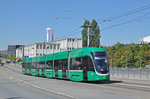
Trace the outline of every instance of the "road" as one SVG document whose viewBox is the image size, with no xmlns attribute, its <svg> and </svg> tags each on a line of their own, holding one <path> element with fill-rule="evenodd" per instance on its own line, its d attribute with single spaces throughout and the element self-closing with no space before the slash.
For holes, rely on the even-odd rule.
<svg viewBox="0 0 150 99">
<path fill-rule="evenodd" d="M 15 98 L 8 98 L 11 97 L 22 97 L 26 99 L 29 98 L 26 96 L 30 96 L 29 99 L 34 99 L 35 97 L 33 96 L 38 95 L 40 95 L 39 97 L 37 96 L 36 99 L 41 99 L 41 97 L 45 99 L 48 97 L 53 99 L 58 98 L 65 98 L 88 99 L 92 99 L 90 98 L 97 99 L 104 99 L 102 98 L 109 99 L 149 99 L 150 95 L 150 81 L 148 80 L 134 80 L 114 79 L 110 80 L 112 81 L 106 82 L 74 82 L 65 80 L 53 79 L 44 78 L 38 77 L 34 77 L 26 75 L 22 75 L 19 69 L 12 69 L 15 67 L 5 66 L 4 67 L 0 67 L 0 77 L 2 78 L 0 81 L 2 82 L 0 85 L 0 96 L 1 94 L 1 93 L 7 96 L 6 99 L 17 99 Z M 6 89 L 6 92 L 5 90 L 3 91 L 2 89 Z M 12 89 L 18 89 L 14 91 Z M 9 94 L 6 93 L 8 90 Z M 21 94 L 24 93 L 26 94 Z"/>
<path fill-rule="evenodd" d="M 59 96 L 55 94 L 49 93 L 45 91 L 40 90 L 26 85 L 12 77 L 8 76 L 6 73 L 1 70 L 0 71 L 0 99 L 43 99 L 41 98 L 46 99 L 60 99 L 64 98 L 65 99 L 66 97 Z M 1 67 L 0 69 L 2 69 Z"/>
</svg>

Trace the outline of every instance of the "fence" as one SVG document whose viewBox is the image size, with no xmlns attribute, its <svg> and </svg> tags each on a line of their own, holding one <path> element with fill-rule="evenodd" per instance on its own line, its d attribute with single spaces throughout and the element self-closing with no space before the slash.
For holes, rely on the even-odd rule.
<svg viewBox="0 0 150 99">
<path fill-rule="evenodd" d="M 110 75 L 113 77 L 125 78 L 140 79 L 144 79 L 142 80 L 146 79 L 150 80 L 150 69 L 138 68 L 130 68 L 116 67 L 111 67 L 110 70 Z"/>
</svg>

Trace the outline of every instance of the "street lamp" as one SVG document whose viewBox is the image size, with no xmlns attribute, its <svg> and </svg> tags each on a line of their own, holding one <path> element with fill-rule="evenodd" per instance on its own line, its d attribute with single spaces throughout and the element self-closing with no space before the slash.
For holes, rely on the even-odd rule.
<svg viewBox="0 0 150 99">
<path fill-rule="evenodd" d="M 84 25 L 80 27 L 84 28 L 88 28 L 88 35 L 87 33 L 88 38 L 87 43 L 87 47 L 89 47 L 89 36 L 90 32 L 89 34 L 89 28 L 93 27 L 90 25 Z"/>
</svg>

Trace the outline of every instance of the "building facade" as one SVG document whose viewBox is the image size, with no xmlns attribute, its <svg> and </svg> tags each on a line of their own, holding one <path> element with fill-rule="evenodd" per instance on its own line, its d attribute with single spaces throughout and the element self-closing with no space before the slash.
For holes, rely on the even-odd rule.
<svg viewBox="0 0 150 99">
<path fill-rule="evenodd" d="M 64 39 L 51 42 L 49 42 L 37 43 L 24 46 L 24 48 L 21 47 L 16 50 L 16 57 L 21 57 L 19 58 L 28 57 L 33 57 L 37 56 L 50 54 L 59 52 L 73 49 L 80 48 L 82 47 L 82 40 L 77 38 L 68 38 Z"/>
<path fill-rule="evenodd" d="M 7 50 L 3 51 L 0 51 L 0 57 L 5 57 L 3 56 L 7 55 Z"/>
<path fill-rule="evenodd" d="M 16 49 L 22 46 L 23 45 L 8 45 L 7 54 L 9 57 L 14 56 L 16 56 Z"/>
<path fill-rule="evenodd" d="M 150 36 L 148 36 L 146 37 L 140 39 L 141 44 L 150 44 Z"/>
</svg>

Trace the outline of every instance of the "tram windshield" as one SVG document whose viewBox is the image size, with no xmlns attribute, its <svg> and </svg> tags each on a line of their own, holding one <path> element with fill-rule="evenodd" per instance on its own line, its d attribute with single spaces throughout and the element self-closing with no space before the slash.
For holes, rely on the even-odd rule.
<svg viewBox="0 0 150 99">
<path fill-rule="evenodd" d="M 92 54 L 95 65 L 95 70 L 96 68 L 97 73 L 103 74 L 107 74 L 109 72 L 109 68 L 107 58 L 106 53 L 102 52 L 93 52 Z"/>
</svg>

